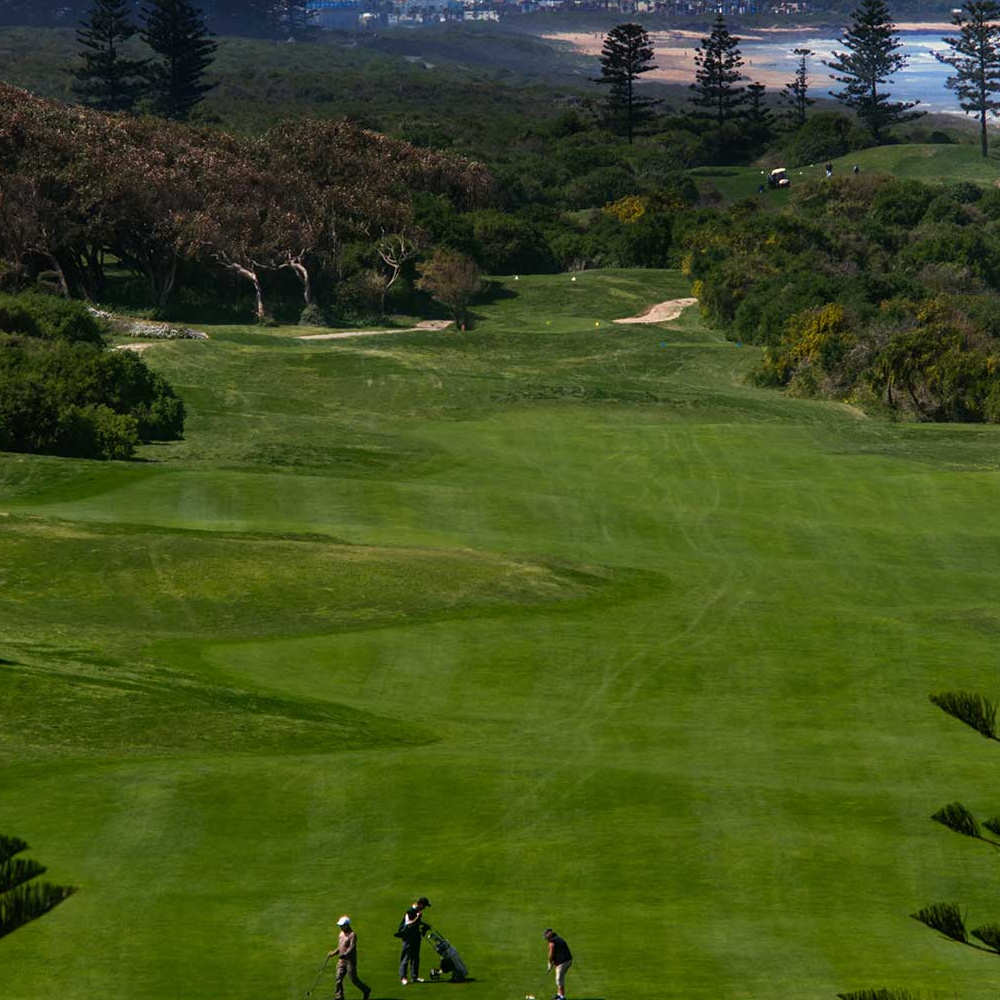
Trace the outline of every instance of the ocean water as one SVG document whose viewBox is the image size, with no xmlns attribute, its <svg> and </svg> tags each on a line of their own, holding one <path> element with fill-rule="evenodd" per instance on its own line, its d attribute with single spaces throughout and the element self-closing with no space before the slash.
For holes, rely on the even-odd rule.
<svg viewBox="0 0 1000 1000">
<path fill-rule="evenodd" d="M 946 51 L 948 47 L 943 40 L 945 33 L 925 31 L 899 31 L 899 37 L 909 64 L 885 86 L 895 100 L 920 101 L 922 110 L 961 112 L 954 95 L 946 86 L 946 78 L 953 73 L 951 67 L 938 61 L 933 53 Z M 831 59 L 834 50 L 844 51 L 844 46 L 832 35 L 804 34 L 800 36 L 789 33 L 775 39 L 757 40 L 751 37 L 741 40 L 740 48 L 745 61 L 753 64 L 744 69 L 749 78 L 754 79 L 754 72 L 768 71 L 780 73 L 789 80 L 794 76 L 798 58 L 792 54 L 792 49 L 805 47 L 815 54 L 807 59 L 811 97 L 827 96 L 828 92 L 841 86 L 829 77 L 830 71 L 821 61 Z"/>
</svg>

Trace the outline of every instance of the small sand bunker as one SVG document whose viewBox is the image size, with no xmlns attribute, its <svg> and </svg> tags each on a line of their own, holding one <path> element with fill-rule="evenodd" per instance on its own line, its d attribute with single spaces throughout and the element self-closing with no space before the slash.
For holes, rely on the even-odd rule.
<svg viewBox="0 0 1000 1000">
<path fill-rule="evenodd" d="M 328 340 L 364 336 L 394 334 L 422 331 L 437 331 L 445 329 L 453 323 L 449 320 L 430 320 L 417 323 L 414 327 L 390 329 L 366 329 L 299 336 L 297 339 L 308 340 Z"/>
<path fill-rule="evenodd" d="M 134 342 L 130 343 L 124 343 L 116 346 L 114 349 L 119 350 L 126 350 L 140 353 L 149 348 L 154 346 L 156 342 Z"/>
<path fill-rule="evenodd" d="M 678 318 L 684 309 L 697 303 L 697 298 L 679 298 L 681 299 L 670 300 L 654 305 L 645 312 L 637 316 L 613 320 L 618 324 L 648 324 L 672 321 Z"/>
</svg>

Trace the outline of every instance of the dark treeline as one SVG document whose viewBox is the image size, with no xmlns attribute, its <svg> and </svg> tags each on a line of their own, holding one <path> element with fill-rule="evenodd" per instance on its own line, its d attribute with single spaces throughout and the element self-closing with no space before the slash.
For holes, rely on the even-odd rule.
<svg viewBox="0 0 1000 1000">
<path fill-rule="evenodd" d="M 490 175 L 477 163 L 415 147 L 342 121 L 297 121 L 278 126 L 253 139 L 156 119 L 111 115 L 36 98 L 0 84 L 0 225 L 7 284 L 14 287 L 42 280 L 66 296 L 104 301 L 111 267 L 126 268 L 141 283 L 143 304 L 162 311 L 180 290 L 216 289 L 220 272 L 236 278 L 253 297 L 256 319 L 266 318 L 268 287 L 284 275 L 296 286 L 299 309 L 317 305 L 316 289 L 331 289 L 362 260 L 376 262 L 380 239 L 401 232 L 419 244 L 425 235 L 415 220 L 414 201 L 421 194 L 453 212 L 474 207 L 489 194 Z"/>
<path fill-rule="evenodd" d="M 219 34 L 266 38 L 304 38 L 315 30 L 305 0 L 201 0 L 194 4 L 204 15 L 211 30 Z M 52 27 L 74 27 L 86 18 L 94 0 L 0 0 L 0 25 L 26 25 Z M 135 19 L 140 17 L 146 0 L 127 0 Z"/>
</svg>

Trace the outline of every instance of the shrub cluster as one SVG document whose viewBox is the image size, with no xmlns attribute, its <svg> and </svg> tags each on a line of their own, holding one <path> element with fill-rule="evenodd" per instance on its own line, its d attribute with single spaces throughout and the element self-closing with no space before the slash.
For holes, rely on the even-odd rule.
<svg viewBox="0 0 1000 1000">
<path fill-rule="evenodd" d="M 935 186 L 883 177 L 847 177 L 802 187 L 787 213 L 769 215 L 753 202 L 742 203 L 727 212 L 690 213 L 674 227 L 704 312 L 735 340 L 765 345 L 764 358 L 755 376 L 762 384 L 785 387 L 794 394 L 853 400 L 930 421 L 1000 421 L 1000 194 L 963 183 Z"/>
<path fill-rule="evenodd" d="M 184 405 L 163 378 L 150 370 L 135 352 L 108 350 L 103 343 L 101 323 L 80 303 L 37 294 L 0 295 L 0 450 L 107 459 L 129 459 L 140 441 L 173 439 L 182 435 L 184 420 Z"/>
</svg>

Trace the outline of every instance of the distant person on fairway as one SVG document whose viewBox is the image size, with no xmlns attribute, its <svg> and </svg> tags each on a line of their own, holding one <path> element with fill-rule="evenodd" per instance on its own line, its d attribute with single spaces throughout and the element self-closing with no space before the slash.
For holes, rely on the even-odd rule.
<svg viewBox="0 0 1000 1000">
<path fill-rule="evenodd" d="M 572 963 L 572 956 L 567 942 L 549 927 L 543 935 L 548 943 L 548 971 L 555 970 L 556 993 L 555 1000 L 565 1000 L 565 980 L 567 972 Z"/>
<path fill-rule="evenodd" d="M 402 943 L 399 972 L 401 985 L 406 985 L 410 982 L 424 982 L 419 977 L 420 951 L 421 940 L 429 926 L 422 919 L 422 911 L 431 905 L 428 899 L 422 896 L 418 898 L 404 914 L 395 936 L 401 939 Z"/>
<path fill-rule="evenodd" d="M 364 1000 L 369 1000 L 371 990 L 359 977 L 357 971 L 357 936 L 351 925 L 349 916 L 345 915 L 338 919 L 337 923 L 340 929 L 337 949 L 328 953 L 328 959 L 337 956 L 336 983 L 334 996 L 335 1000 L 344 1000 L 344 979 L 349 978 L 354 986 L 361 990 Z"/>
</svg>

